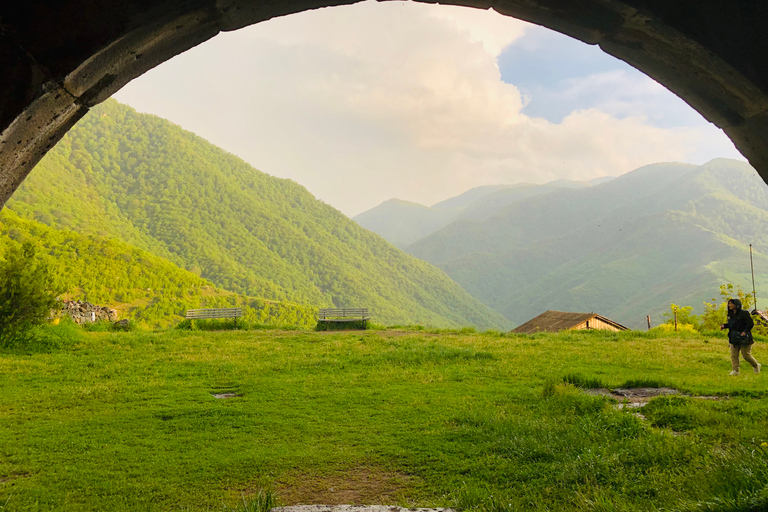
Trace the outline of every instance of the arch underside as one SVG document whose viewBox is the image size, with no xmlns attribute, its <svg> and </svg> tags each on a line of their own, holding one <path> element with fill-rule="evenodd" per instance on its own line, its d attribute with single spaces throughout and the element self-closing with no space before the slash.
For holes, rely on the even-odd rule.
<svg viewBox="0 0 768 512">
<path fill-rule="evenodd" d="M 44 154 L 92 107 L 144 72 L 223 31 L 231 31 L 275 17 L 323 7 L 356 3 L 354 0 L 136 0 L 27 0 L 0 7 L 0 208 Z M 768 52 L 764 51 L 763 21 L 768 19 L 768 2 L 757 0 L 727 2 L 713 0 L 451 0 L 450 4 L 487 9 L 542 25 L 593 45 L 641 70 L 671 90 L 726 133 L 768 183 Z"/>
</svg>

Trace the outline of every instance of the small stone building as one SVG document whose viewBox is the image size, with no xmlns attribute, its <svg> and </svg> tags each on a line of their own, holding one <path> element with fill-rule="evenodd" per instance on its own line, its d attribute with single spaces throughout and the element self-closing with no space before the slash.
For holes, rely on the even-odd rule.
<svg viewBox="0 0 768 512">
<path fill-rule="evenodd" d="M 539 332 L 556 332 L 564 330 L 576 330 L 593 329 L 615 331 L 625 331 L 630 329 L 616 322 L 595 313 L 584 313 L 564 312 L 549 310 L 510 331 L 513 333 L 523 333 L 527 334 Z"/>
</svg>

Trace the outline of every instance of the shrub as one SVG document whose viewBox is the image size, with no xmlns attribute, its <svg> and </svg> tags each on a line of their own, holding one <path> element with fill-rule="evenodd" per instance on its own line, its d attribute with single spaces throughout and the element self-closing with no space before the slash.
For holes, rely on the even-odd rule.
<svg viewBox="0 0 768 512">
<path fill-rule="evenodd" d="M 697 326 L 691 324 L 678 322 L 677 329 L 678 332 L 697 332 Z M 653 328 L 656 331 L 671 332 L 675 332 L 675 327 L 673 323 L 665 323 Z"/>
<path fill-rule="evenodd" d="M 336 322 L 332 321 L 326 322 L 322 322 L 318 321 L 315 330 L 318 331 L 330 331 L 353 330 L 364 330 L 369 329 L 367 321 L 359 320 L 361 321 Z"/>
<path fill-rule="evenodd" d="M 697 331 L 701 323 L 701 319 L 692 313 L 694 307 L 688 306 L 679 306 L 674 303 L 670 304 L 670 311 L 663 314 L 668 320 L 662 326 L 671 326 L 674 331 L 675 317 L 677 317 L 678 330 L 683 326 L 688 326 L 683 330 Z"/>
<path fill-rule="evenodd" d="M 116 322 L 112 322 L 107 320 L 101 320 L 90 323 L 85 323 L 81 326 L 83 330 L 91 332 L 128 332 L 136 330 L 136 324 L 127 319 Z"/>
<path fill-rule="evenodd" d="M 28 342 L 32 334 L 32 327 L 43 323 L 49 316 L 52 309 L 56 308 L 59 291 L 53 282 L 51 274 L 46 264 L 35 255 L 35 247 L 30 241 L 23 244 L 12 244 L 6 252 L 4 260 L 0 262 L 0 347 L 20 346 Z"/>
<path fill-rule="evenodd" d="M 656 328 L 665 331 L 674 330 L 675 311 L 677 314 L 678 331 L 696 331 L 700 332 L 711 331 L 719 331 L 722 324 L 726 323 L 727 317 L 727 304 L 729 299 L 737 298 L 741 301 L 743 309 L 748 311 L 754 303 L 754 299 L 752 295 L 743 291 L 739 285 L 735 287 L 731 284 L 724 284 L 719 287 L 720 300 L 713 298 L 709 301 L 704 302 L 704 313 L 700 316 L 694 315 L 692 306 L 679 306 L 674 303 L 670 304 L 670 312 L 664 313 L 667 321 Z M 768 335 L 768 326 L 756 319 L 753 333 L 758 334 Z"/>
</svg>

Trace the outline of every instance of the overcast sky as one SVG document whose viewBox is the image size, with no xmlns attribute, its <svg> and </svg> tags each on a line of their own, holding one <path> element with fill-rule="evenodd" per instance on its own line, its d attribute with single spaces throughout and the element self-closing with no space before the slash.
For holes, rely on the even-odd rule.
<svg viewBox="0 0 768 512">
<path fill-rule="evenodd" d="M 727 137 L 674 95 L 638 71 L 595 48 L 546 29 L 488 11 L 404 2 L 367 3 L 322 9 L 267 21 L 235 32 L 220 35 L 137 78 L 114 96 L 140 111 L 159 115 L 235 154 L 265 173 L 295 180 L 320 199 L 352 217 L 393 197 L 430 205 L 479 185 L 527 182 L 542 183 L 558 179 L 582 180 L 623 174 L 645 164 L 663 161 L 681 161 L 700 164 L 716 157 L 742 158 Z"/>
</svg>

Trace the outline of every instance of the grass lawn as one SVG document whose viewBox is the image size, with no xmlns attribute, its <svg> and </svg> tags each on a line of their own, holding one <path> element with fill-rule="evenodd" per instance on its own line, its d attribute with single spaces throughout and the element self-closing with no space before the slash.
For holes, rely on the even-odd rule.
<svg viewBox="0 0 768 512">
<path fill-rule="evenodd" d="M 0 356 L 0 510 L 192 511 L 234 509 L 264 489 L 275 493 L 280 503 L 356 503 L 443 506 L 484 512 L 594 510 L 762 511 L 768 509 L 768 402 L 768 374 L 754 375 L 747 364 L 739 377 L 729 377 L 730 363 L 724 336 L 588 332 L 525 336 L 447 332 L 372 330 L 355 332 L 257 331 L 193 332 L 185 331 L 102 333 L 59 327 L 48 329 L 49 342 L 58 340 L 58 347 L 29 354 L 5 351 Z M 695 395 L 718 395 L 719 401 L 677 397 L 656 398 L 640 411 L 617 410 L 607 398 L 588 395 L 564 381 L 612 387 L 667 385 Z M 765 364 L 768 360 L 763 339 L 752 353 Z M 231 398 L 214 398 L 223 393 L 237 394 Z"/>
</svg>

